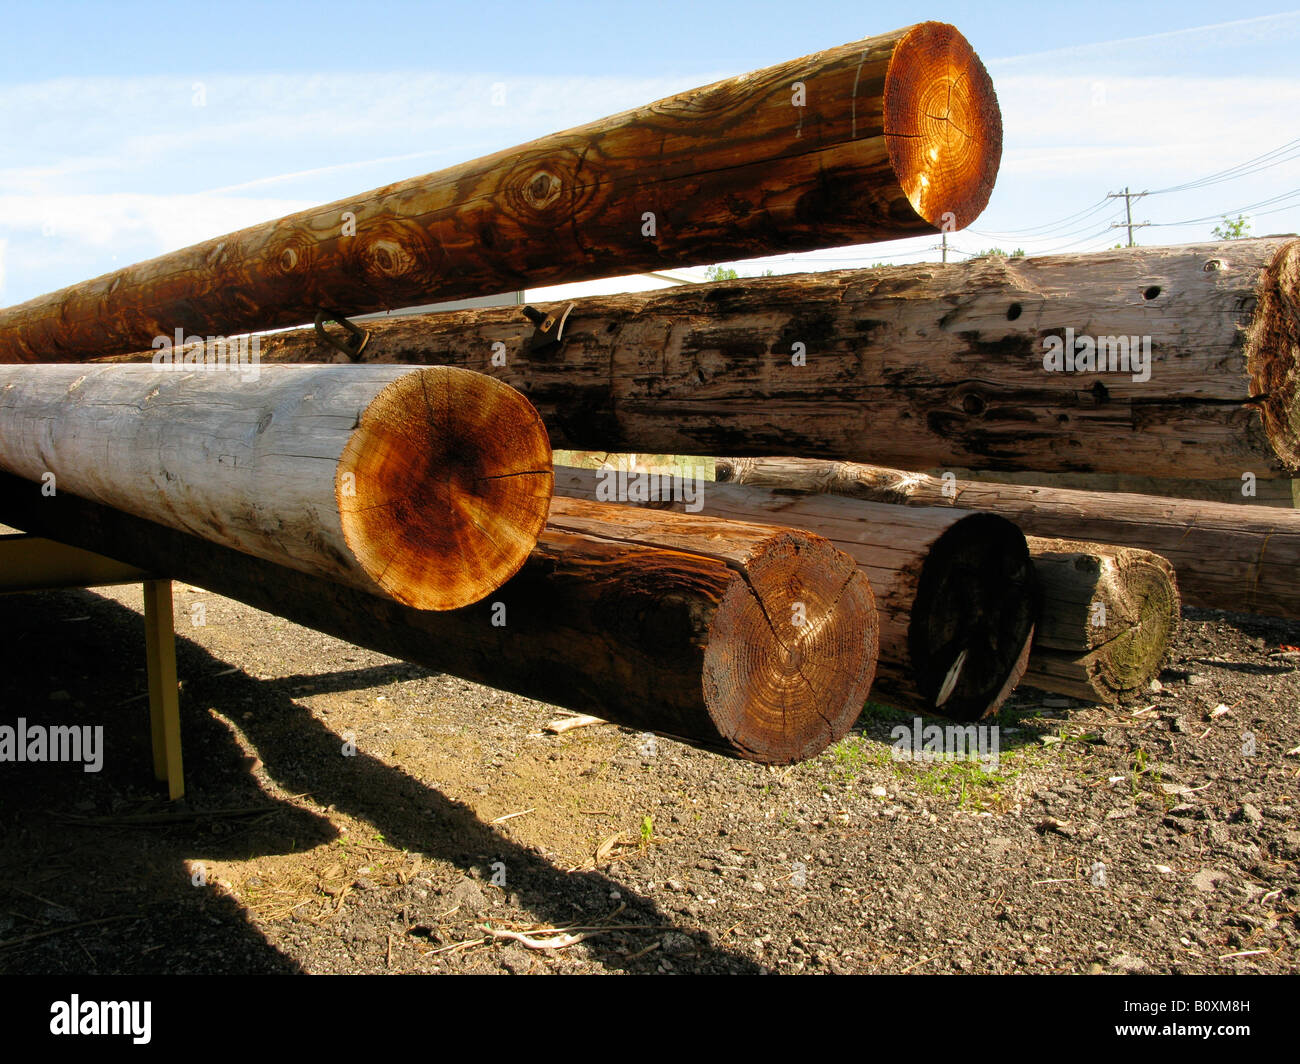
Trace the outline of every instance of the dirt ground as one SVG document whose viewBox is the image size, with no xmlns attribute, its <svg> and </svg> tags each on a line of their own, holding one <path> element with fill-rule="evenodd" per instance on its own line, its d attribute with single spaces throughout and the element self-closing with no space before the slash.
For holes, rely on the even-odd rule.
<svg viewBox="0 0 1300 1064">
<path fill-rule="evenodd" d="M 999 765 L 895 760 L 890 731 L 912 718 L 872 705 L 851 737 L 811 762 L 779 770 L 741 763 L 605 724 L 548 734 L 561 710 L 372 654 L 180 583 L 175 592 L 187 797 L 173 806 L 152 778 L 139 587 L 0 598 L 4 697 L 0 723 L 105 725 L 104 769 L 86 774 L 80 765 L 0 764 L 0 972 L 29 973 L 739 972 L 744 973 L 1297 972 L 1300 896 L 1297 788 L 1300 778 L 1300 626 L 1191 610 L 1160 688 L 1139 706 L 1111 711 L 1022 688 L 1001 715 Z"/>
</svg>

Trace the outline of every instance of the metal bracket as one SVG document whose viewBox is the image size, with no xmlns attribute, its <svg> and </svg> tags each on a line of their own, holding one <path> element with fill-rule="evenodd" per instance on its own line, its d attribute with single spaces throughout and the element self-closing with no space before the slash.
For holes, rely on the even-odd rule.
<svg viewBox="0 0 1300 1064">
<path fill-rule="evenodd" d="M 314 326 L 317 337 L 323 342 L 343 353 L 351 362 L 359 361 L 367 345 L 370 335 L 369 331 L 364 331 L 341 314 L 319 310 L 315 317 Z M 327 320 L 332 320 L 343 326 L 350 335 L 350 341 L 339 339 L 326 331 L 323 324 Z"/>
<path fill-rule="evenodd" d="M 523 306 L 522 312 L 537 328 L 527 347 L 530 353 L 539 353 L 560 345 L 563 341 L 563 332 L 569 316 L 576 304 L 571 302 L 560 312 L 553 312 L 546 314 L 531 306 Z"/>
</svg>

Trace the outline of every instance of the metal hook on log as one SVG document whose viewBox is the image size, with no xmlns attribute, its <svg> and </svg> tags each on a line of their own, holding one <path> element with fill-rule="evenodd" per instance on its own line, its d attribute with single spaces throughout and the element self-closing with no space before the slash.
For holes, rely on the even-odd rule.
<svg viewBox="0 0 1300 1064">
<path fill-rule="evenodd" d="M 315 333 L 320 340 L 345 354 L 351 362 L 359 362 L 370 338 L 370 333 L 362 329 L 342 315 L 335 312 L 328 312 L 322 309 L 317 312 L 314 321 Z M 342 340 L 325 331 L 324 324 L 328 320 L 332 320 L 343 326 L 350 335 L 351 341 Z"/>
</svg>

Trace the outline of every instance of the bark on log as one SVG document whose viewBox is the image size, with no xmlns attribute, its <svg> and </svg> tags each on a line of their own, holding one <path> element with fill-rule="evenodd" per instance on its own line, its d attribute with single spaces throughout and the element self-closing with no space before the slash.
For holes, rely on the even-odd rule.
<svg viewBox="0 0 1300 1064">
<path fill-rule="evenodd" d="M 555 448 L 672 454 L 733 455 L 788 454 L 867 461 L 909 469 L 960 468 L 1117 473 L 1240 480 L 1247 471 L 1262 479 L 1300 468 L 1300 241 L 1269 238 L 1173 248 L 1138 248 L 1031 259 L 982 259 L 954 266 L 926 264 L 692 285 L 651 293 L 589 298 L 578 303 L 566 320 L 563 348 L 529 351 L 535 327 L 515 308 L 451 312 L 372 323 L 365 361 L 456 365 L 497 376 L 528 394 L 546 421 Z M 1150 337 L 1150 380 L 1135 382 L 1133 373 L 1053 372 L 1043 368 L 1047 350 L 1067 329 L 1112 338 Z M 330 361 L 337 353 L 305 331 L 264 338 L 264 360 Z"/>
<path fill-rule="evenodd" d="M 850 560 L 819 538 L 787 530 L 656 514 L 556 500 L 554 519 L 521 571 L 487 600 L 453 612 L 418 611 L 337 583 L 263 561 L 68 494 L 42 500 L 36 485 L 0 473 L 0 521 L 156 570 L 371 649 L 455 675 L 733 756 L 766 763 L 788 763 L 812 756 L 847 732 L 865 704 L 875 664 L 875 610 L 868 581 Z M 805 605 L 807 624 L 791 625 L 790 601 L 796 594 Z"/>
<path fill-rule="evenodd" d="M 991 80 L 963 36 L 951 25 L 927 22 L 737 77 L 448 169 L 221 237 L 22 304 L 0 314 L 0 361 L 73 360 L 146 348 L 157 335 L 231 333 L 311 322 L 320 308 L 351 314 L 628 273 L 888 239 L 937 230 L 947 219 L 962 229 L 978 216 L 989 196 L 1001 157 L 1001 122 Z"/>
<path fill-rule="evenodd" d="M 1104 704 L 1124 703 L 1150 695 L 1150 683 L 1161 671 L 1179 620 L 1180 604 L 1173 568 L 1166 559 L 1149 551 L 1084 542 L 1030 536 L 1027 540 L 1043 595 L 1043 606 L 1037 621 L 1033 647 L 1023 682 L 1045 690 Z"/>
<path fill-rule="evenodd" d="M 157 366 L 0 366 L 0 469 L 229 546 L 253 555 L 426 609 L 449 610 L 476 601 L 496 588 L 522 566 L 546 520 L 552 477 L 545 429 L 524 396 L 494 379 L 455 368 L 272 366 L 253 372 L 161 371 Z"/>
<path fill-rule="evenodd" d="M 989 514 L 958 514 L 937 509 L 913 510 L 822 496 L 791 497 L 732 485 L 704 482 L 698 501 L 703 516 L 779 524 L 821 535 L 851 557 L 869 577 L 879 611 L 879 661 L 871 699 L 960 720 L 975 720 L 994 712 L 1020 680 L 1028 657 L 1037 595 L 1024 537 L 1011 523 Z M 610 481 L 602 488 L 596 470 L 556 468 L 556 497 L 612 501 Z M 668 502 L 674 510 L 683 510 L 686 500 Z"/>
<path fill-rule="evenodd" d="M 922 507 L 945 506 L 998 513 L 1016 522 L 1029 536 L 1071 538 L 1149 550 L 1167 559 L 1174 567 L 1184 605 L 1300 620 L 1300 512 L 1176 499 L 945 479 L 863 464 L 791 458 L 718 459 L 717 477 L 779 492 L 815 490 L 867 500 Z"/>
</svg>

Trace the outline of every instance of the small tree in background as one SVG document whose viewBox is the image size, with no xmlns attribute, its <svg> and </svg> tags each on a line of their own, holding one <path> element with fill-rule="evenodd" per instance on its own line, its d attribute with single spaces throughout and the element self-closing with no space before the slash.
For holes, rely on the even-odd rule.
<svg viewBox="0 0 1300 1064">
<path fill-rule="evenodd" d="M 1212 234 L 1220 240 L 1232 240 L 1245 238 L 1251 236 L 1251 222 L 1242 215 L 1238 215 L 1235 220 L 1224 215 L 1221 224 L 1214 227 Z"/>
<path fill-rule="evenodd" d="M 718 281 L 738 279 L 739 275 L 734 268 L 718 266 L 711 266 L 706 269 L 706 281 Z"/>
</svg>

